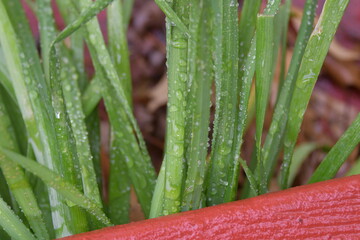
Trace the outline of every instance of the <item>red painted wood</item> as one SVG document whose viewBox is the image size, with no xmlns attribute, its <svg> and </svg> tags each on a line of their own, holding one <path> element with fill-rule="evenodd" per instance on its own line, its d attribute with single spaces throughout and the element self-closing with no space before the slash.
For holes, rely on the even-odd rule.
<svg viewBox="0 0 360 240">
<path fill-rule="evenodd" d="M 108 228 L 65 238 L 62 240 L 117 240 L 130 239 L 137 240 L 154 239 L 158 240 L 183 239 L 285 239 L 360 239 L 360 175 L 328 181 L 297 187 L 244 200 L 224 204 L 193 211 Z"/>
</svg>

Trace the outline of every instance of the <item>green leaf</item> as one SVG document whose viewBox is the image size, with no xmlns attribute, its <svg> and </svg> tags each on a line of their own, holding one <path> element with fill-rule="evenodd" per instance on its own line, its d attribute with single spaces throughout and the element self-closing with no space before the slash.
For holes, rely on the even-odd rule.
<svg viewBox="0 0 360 240">
<path fill-rule="evenodd" d="M 237 181 L 234 181 L 234 169 L 236 169 L 238 164 L 238 158 L 235 158 L 232 151 L 234 146 L 238 144 L 234 129 L 238 103 L 238 83 L 239 79 L 238 56 L 239 52 L 238 31 L 238 3 L 234 0 L 211 0 L 212 11 L 211 16 L 213 23 L 216 27 L 213 32 L 214 43 L 215 69 L 216 104 L 211 156 L 208 174 L 206 198 L 209 206 L 231 201 L 235 199 L 234 189 L 237 189 Z"/>
<path fill-rule="evenodd" d="M 347 6 L 350 0 L 337 1 L 339 0 L 327 0 L 324 6 L 319 20 L 307 44 L 301 64 L 290 106 L 289 117 L 286 127 L 286 132 L 284 142 L 284 162 L 283 160 L 281 175 L 282 173 L 281 183 L 282 187 L 286 187 L 288 182 L 289 169 L 294 149 L 305 111 L 309 102 L 311 95 L 322 66 L 333 38 Z"/>
<path fill-rule="evenodd" d="M 346 176 L 350 176 L 360 174 L 360 158 L 358 159 L 357 159 L 355 163 L 352 167 L 346 174 Z"/>
<path fill-rule="evenodd" d="M 37 240 L 20 220 L 12 211 L 3 200 L 0 196 L 0 226 L 13 238 L 11 239 L 22 240 Z"/>
<path fill-rule="evenodd" d="M 305 143 L 301 145 L 295 148 L 295 149 L 291 164 L 289 171 L 288 187 L 290 187 L 299 171 L 301 166 L 303 163 L 311 153 L 319 147 L 319 145 L 315 143 Z"/>
<path fill-rule="evenodd" d="M 82 194 L 77 188 L 65 180 L 59 175 L 47 168 L 38 163 L 24 157 L 18 154 L 0 147 L 0 151 L 10 159 L 20 165 L 25 169 L 41 179 L 43 181 L 50 187 L 56 190 L 60 194 L 67 200 L 71 203 L 79 206 L 85 209 L 105 226 L 112 226 L 110 221 L 103 212 L 98 204 L 92 201 L 87 197 Z"/>
<path fill-rule="evenodd" d="M 267 187 L 265 183 L 264 172 L 264 163 L 261 150 L 262 136 L 265 118 L 270 92 L 271 84 L 273 76 L 274 42 L 274 15 L 259 15 L 257 21 L 256 48 L 256 79 L 255 83 L 256 97 L 256 131 L 255 138 L 257 162 L 257 174 L 260 187 L 259 186 L 260 193 L 264 193 L 267 191 Z"/>
<path fill-rule="evenodd" d="M 308 183 L 313 183 L 330 179 L 334 177 L 342 165 L 346 160 L 353 150 L 360 142 L 360 112 L 351 125 L 333 147 L 323 160 L 310 179 Z"/>
<path fill-rule="evenodd" d="M 313 27 L 313 23 L 315 15 L 317 0 L 307 0 L 304 9 L 305 14 L 303 16 L 299 32 L 295 45 L 294 52 L 286 78 L 281 88 L 276 104 L 268 134 L 267 134 L 262 152 L 264 159 L 264 166 L 267 185 L 269 184 L 275 164 L 281 149 L 287 121 L 289 114 L 290 103 L 295 86 L 295 84 L 303 55 Z"/>
</svg>

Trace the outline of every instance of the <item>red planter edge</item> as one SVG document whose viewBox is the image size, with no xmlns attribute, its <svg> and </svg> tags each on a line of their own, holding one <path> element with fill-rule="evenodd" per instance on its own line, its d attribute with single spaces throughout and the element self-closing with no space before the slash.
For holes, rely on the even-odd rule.
<svg viewBox="0 0 360 240">
<path fill-rule="evenodd" d="M 128 224 L 116 226 L 63 238 L 62 240 L 116 240 L 131 239 L 135 240 L 152 239 L 160 240 L 177 239 L 296 239 L 314 238 L 330 239 L 360 239 L 360 175 L 356 175 L 293 188 L 282 191 L 266 194 L 256 197 L 206 208 Z"/>
</svg>

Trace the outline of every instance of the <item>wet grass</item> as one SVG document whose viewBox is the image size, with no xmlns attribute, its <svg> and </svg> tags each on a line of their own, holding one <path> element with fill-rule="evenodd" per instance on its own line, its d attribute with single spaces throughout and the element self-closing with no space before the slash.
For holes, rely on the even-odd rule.
<svg viewBox="0 0 360 240">
<path fill-rule="evenodd" d="M 289 71 L 285 71 L 284 56 L 291 1 L 269 0 L 264 10 L 260 12 L 260 0 L 245 0 L 239 17 L 237 0 L 155 0 L 166 16 L 168 85 L 169 90 L 164 161 L 157 178 L 139 128 L 132 111 L 132 93 L 129 54 L 126 37 L 133 0 L 58 0 L 57 5 L 67 27 L 61 33 L 55 26 L 50 0 L 28 1 L 39 20 L 41 51 L 39 55 L 20 1 L 0 0 L 0 174 L 0 225 L 4 231 L 0 230 L 0 239 L 53 239 L 112 225 L 130 222 L 130 188 L 134 189 L 146 218 L 170 214 L 220 204 L 238 199 L 238 180 L 241 169 L 245 172 L 246 182 L 241 194 L 242 198 L 266 193 L 280 153 L 285 151 L 279 178 L 281 187 L 289 188 L 304 157 L 318 145 L 312 144 L 295 149 L 297 138 L 305 111 L 331 42 L 349 1 L 327 0 L 317 25 L 313 25 L 317 0 L 307 0 Z M 351 152 L 359 143 L 359 115 L 343 136 L 327 155 L 309 181 L 316 182 L 332 178 Z M 111 127 L 108 203 L 102 199 L 102 173 L 100 163 L 100 131 L 97 105 L 103 98 Z M 281 63 L 281 83 L 269 133 L 264 135 L 264 123 L 269 102 L 270 89 L 273 85 L 275 64 L 279 58 Z M 240 157 L 243 138 L 251 111 L 255 111 L 256 125 L 254 156 L 250 165 Z M 84 65 L 84 45 L 89 48 L 96 75 L 89 82 Z M 107 8 L 108 44 L 106 44 L 95 15 Z M 210 128 L 212 85 L 215 89 L 215 117 L 213 129 Z M 255 104 L 251 99 L 251 86 L 255 85 Z M 210 140 L 210 130 L 214 131 Z M 37 184 L 39 178 L 43 183 Z"/>
</svg>

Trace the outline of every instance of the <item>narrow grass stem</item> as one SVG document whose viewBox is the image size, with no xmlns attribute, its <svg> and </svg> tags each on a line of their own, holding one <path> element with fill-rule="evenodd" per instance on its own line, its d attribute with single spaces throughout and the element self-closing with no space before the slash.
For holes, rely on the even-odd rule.
<svg viewBox="0 0 360 240">
<path fill-rule="evenodd" d="M 281 172 L 282 176 L 281 181 L 282 188 L 286 188 L 288 180 L 289 169 L 293 152 L 306 108 L 310 99 L 311 94 L 330 46 L 332 40 L 346 8 L 350 0 L 336 1 L 338 0 L 327 0 L 324 6 L 319 20 L 309 39 L 301 64 L 290 106 L 289 117 L 286 127 L 286 132 L 284 142 L 284 159 Z"/>
</svg>

